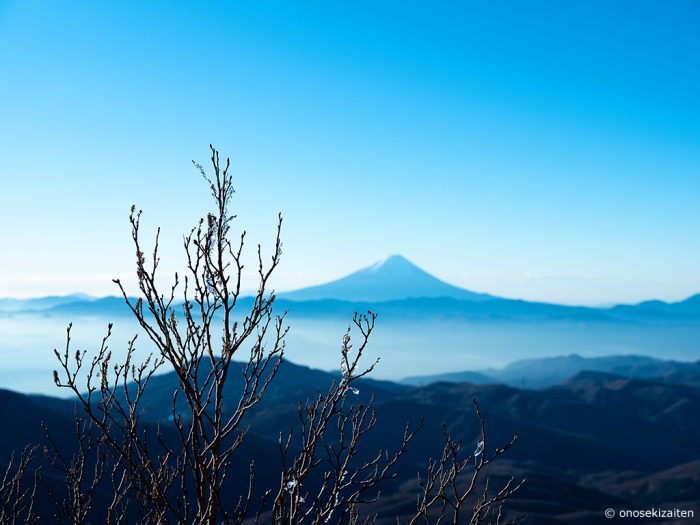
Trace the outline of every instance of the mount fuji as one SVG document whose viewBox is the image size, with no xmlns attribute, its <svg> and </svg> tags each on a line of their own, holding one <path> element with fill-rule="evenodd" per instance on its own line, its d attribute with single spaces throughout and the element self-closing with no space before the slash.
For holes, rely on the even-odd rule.
<svg viewBox="0 0 700 525">
<path fill-rule="evenodd" d="M 474 292 L 451 285 L 434 277 L 400 255 L 392 255 L 384 259 L 342 278 L 323 284 L 289 292 L 279 294 L 280 298 L 293 301 L 312 301 L 330 299 L 344 301 L 367 301 L 372 302 L 401 300 L 412 298 L 447 298 L 471 301 L 483 301 L 497 299 L 487 294 Z"/>
</svg>

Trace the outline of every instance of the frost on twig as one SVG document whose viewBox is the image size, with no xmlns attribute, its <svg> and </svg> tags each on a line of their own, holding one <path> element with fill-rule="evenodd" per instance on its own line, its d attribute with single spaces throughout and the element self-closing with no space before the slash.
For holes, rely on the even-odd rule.
<svg viewBox="0 0 700 525">
<path fill-rule="evenodd" d="M 474 456 L 475 462 L 475 466 L 477 465 L 478 457 L 483 453 L 484 449 L 484 441 L 482 440 L 477 443 L 476 448 L 473 454 Z"/>
</svg>

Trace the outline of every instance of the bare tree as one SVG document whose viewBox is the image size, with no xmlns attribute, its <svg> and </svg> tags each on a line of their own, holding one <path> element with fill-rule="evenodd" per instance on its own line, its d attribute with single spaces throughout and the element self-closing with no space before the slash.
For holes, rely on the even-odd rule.
<svg viewBox="0 0 700 525">
<path fill-rule="evenodd" d="M 55 499 L 66 521 L 84 524 L 98 489 L 106 485 L 114 496 L 103 512 L 108 524 L 130 520 L 145 523 L 211 524 L 271 521 L 276 524 L 367 523 L 373 516 L 363 514 L 363 506 L 378 500 L 382 483 L 397 476 L 395 468 L 422 424 L 405 426 L 403 437 L 394 450 L 365 450 L 364 438 L 375 427 L 377 419 L 372 400 L 365 404 L 353 402 L 358 390 L 357 381 L 373 371 L 376 362 L 366 368 L 360 363 L 375 324 L 376 314 L 356 315 L 341 344 L 341 374 L 328 390 L 298 406 L 298 424 L 279 439 L 281 469 L 277 488 L 264 490 L 259 502 L 255 496 L 255 464 L 242 466 L 234 461 L 247 434 L 246 415 L 259 404 L 282 364 L 287 330 L 284 314 L 274 314 L 275 293 L 269 290 L 270 277 L 280 262 L 282 219 L 279 215 L 273 252 L 264 258 L 261 246 L 257 246 L 257 290 L 251 300 L 242 298 L 244 230 L 234 243 L 232 206 L 234 193 L 229 159 L 223 165 L 216 150 L 211 146 L 212 176 L 194 162 L 210 189 L 215 208 L 183 238 L 188 267 L 163 289 L 159 272 L 159 229 L 148 259 L 140 228 L 141 211 L 130 210 L 131 234 L 135 250 L 138 297 L 133 300 L 120 280 L 115 280 L 122 297 L 155 350 L 142 362 L 136 358 L 136 336 L 129 342 L 123 359 L 115 360 L 108 345 L 112 331 L 111 323 L 97 353 L 90 358 L 84 350 L 72 351 L 69 325 L 64 350 L 55 352 L 60 367 L 54 373 L 54 383 L 73 392 L 81 411 L 76 416 L 77 453 L 65 457 L 53 441 L 44 454 L 66 478 L 67 495 Z M 446 444 L 440 461 L 430 463 L 414 523 L 429 521 L 437 504 L 441 521 L 450 508 L 457 523 L 475 486 L 458 493 L 457 484 L 468 463 L 458 458 L 462 446 L 445 434 Z M 172 397 L 171 420 L 167 425 L 142 420 L 144 395 L 157 372 L 164 370 L 175 372 L 179 385 Z M 510 485 L 476 504 L 471 523 L 481 523 L 488 509 L 506 500 L 519 487 Z M 227 491 L 231 477 L 245 480 L 247 489 L 233 499 Z M 476 464 L 474 481 L 485 465 L 505 451 L 504 447 L 485 460 L 482 452 Z M 241 386 L 234 400 L 224 387 L 237 375 Z M 359 344 L 353 349 L 352 332 L 359 333 Z"/>
<path fill-rule="evenodd" d="M 27 446 L 17 455 L 13 454 L 5 470 L 0 473 L 0 523 L 13 525 L 37 523 L 38 517 L 34 508 L 37 486 L 40 476 L 39 470 L 32 471 L 30 464 L 35 451 L 35 447 Z M 31 483 L 26 479 L 31 474 Z"/>
<path fill-rule="evenodd" d="M 524 483 L 524 479 L 517 481 L 512 477 L 500 488 L 493 492 L 489 489 L 489 477 L 484 477 L 483 472 L 488 465 L 508 450 L 517 441 L 517 434 L 504 446 L 488 452 L 485 421 L 476 398 L 472 399 L 480 427 L 480 438 L 473 452 L 465 453 L 463 442 L 455 440 L 448 432 L 447 427 L 443 425 L 444 446 L 440 458 L 436 460 L 430 459 L 425 476 L 419 476 L 419 492 L 416 515 L 409 521 L 409 525 L 450 523 L 454 524 L 467 523 L 474 525 L 481 523 L 492 523 L 496 525 L 512 525 L 518 522 L 523 516 L 518 517 L 511 521 L 504 521 L 504 504 Z"/>
<path fill-rule="evenodd" d="M 280 434 L 280 449 L 282 457 L 281 483 L 275 499 L 272 516 L 274 523 L 359 523 L 362 516 L 359 506 L 377 501 L 380 482 L 396 477 L 395 466 L 422 425 L 412 429 L 407 423 L 400 446 L 392 453 L 386 450 L 378 450 L 363 459 L 358 459 L 363 437 L 375 427 L 377 419 L 371 402 L 365 406 L 348 403 L 348 393 L 356 395 L 360 392 L 354 385 L 357 380 L 372 372 L 378 361 L 364 369 L 360 367 L 360 361 L 376 321 L 376 314 L 370 312 L 366 315 L 355 314 L 353 322 L 361 337 L 360 346 L 354 351 L 351 342 L 350 327 L 343 338 L 341 350 L 341 378 L 330 386 L 328 392 L 298 407 L 299 424 L 298 432 L 301 442 L 298 453 L 292 458 L 288 458 L 290 445 L 295 435 L 292 430 L 285 441 Z M 312 492 L 304 490 L 304 481 L 316 467 L 322 471 L 320 481 Z"/>
<path fill-rule="evenodd" d="M 75 448 L 69 456 L 54 439 L 48 427 L 43 425 L 48 442 L 43 448 L 44 457 L 49 463 L 53 474 L 58 473 L 64 478 L 59 492 L 43 480 L 42 485 L 54 504 L 63 523 L 83 524 L 87 522 L 90 510 L 94 502 L 95 494 L 106 475 L 109 474 L 110 466 L 109 456 L 105 446 L 107 437 L 100 431 L 95 431 L 90 420 L 76 413 L 74 423 Z M 117 507 L 123 511 L 124 507 L 118 505 L 125 493 L 117 487 L 113 487 L 113 502 L 105 516 L 113 516 Z M 117 475 L 119 469 L 112 466 L 112 474 Z M 118 514 L 122 519 L 124 514 Z"/>
<path fill-rule="evenodd" d="M 115 279 L 126 303 L 156 350 L 142 364 L 134 361 L 135 339 L 130 342 L 124 362 L 115 365 L 107 343 L 111 334 L 111 325 L 98 353 L 88 362 L 84 351 L 70 352 L 70 327 L 64 354 L 56 352 L 62 373 L 54 372 L 55 384 L 72 390 L 92 424 L 101 434 L 112 461 L 123 469 L 121 484 L 127 493 L 132 493 L 142 519 L 152 522 L 203 523 L 240 522 L 248 506 L 247 500 L 232 512 L 224 505 L 222 491 L 234 454 L 242 442 L 245 432 L 241 422 L 248 411 L 258 403 L 281 363 L 287 329 L 281 317 L 271 312 L 275 296 L 267 291 L 268 281 L 281 256 L 281 216 L 278 223 L 275 247 L 269 265 L 264 265 L 261 248 L 258 244 L 258 288 L 251 307 L 241 322 L 233 318 L 241 293 L 243 234 L 236 245 L 232 244 L 230 230 L 234 216 L 228 211 L 234 194 L 229 160 L 222 168 L 218 153 L 212 148 L 213 177 L 208 177 L 200 166 L 196 164 L 209 184 L 215 207 L 183 240 L 189 266 L 183 280 L 176 274 L 167 294 L 161 293 L 157 276 L 159 262 L 157 233 L 151 259 L 147 262 L 140 234 L 140 213 L 133 206 L 130 218 L 140 296 L 133 302 L 120 281 Z M 166 364 L 177 374 L 180 385 L 173 398 L 173 425 L 179 438 L 177 444 L 167 440 L 158 428 L 142 423 L 140 405 L 147 385 L 157 371 Z M 225 413 L 223 390 L 230 373 L 242 374 L 244 386 L 233 412 Z M 185 418 L 177 411 L 176 396 L 182 396 L 188 409 Z M 246 351 L 243 365 L 234 364 L 233 357 Z M 80 381 L 86 368 L 86 385 Z"/>
</svg>

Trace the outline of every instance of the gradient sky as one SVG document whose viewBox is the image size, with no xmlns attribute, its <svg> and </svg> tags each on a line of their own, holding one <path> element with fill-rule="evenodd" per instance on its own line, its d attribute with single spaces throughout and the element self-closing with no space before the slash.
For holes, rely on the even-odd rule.
<svg viewBox="0 0 700 525">
<path fill-rule="evenodd" d="M 189 161 L 207 162 L 209 142 L 231 157 L 237 178 L 237 214 L 252 239 L 271 245 L 277 211 L 284 214 L 284 260 L 275 284 L 280 291 L 336 278 L 392 253 L 400 253 L 440 278 L 467 288 L 506 296 L 578 304 L 630 302 L 653 297 L 676 301 L 700 290 L 700 3 L 694 1 L 400 2 L 181 2 L 53 2 L 0 0 L 0 220 L 1 224 L 0 296 L 31 296 L 80 291 L 97 295 L 113 294 L 112 276 L 129 277 L 134 266 L 127 217 L 132 202 L 145 210 L 144 229 L 163 226 L 163 267 L 167 274 L 180 266 L 180 237 L 208 207 L 207 190 Z"/>
</svg>

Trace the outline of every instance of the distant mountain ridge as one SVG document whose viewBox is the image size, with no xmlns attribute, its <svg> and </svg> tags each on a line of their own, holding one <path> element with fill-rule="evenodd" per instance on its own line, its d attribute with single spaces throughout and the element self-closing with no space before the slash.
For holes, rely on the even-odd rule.
<svg viewBox="0 0 700 525">
<path fill-rule="evenodd" d="M 441 316 L 477 320 L 556 320 L 628 322 L 645 324 L 671 321 L 700 321 L 700 293 L 674 303 L 657 300 L 644 301 L 637 304 L 623 304 L 602 308 L 564 305 L 505 298 L 468 290 L 446 283 L 420 268 L 401 255 L 392 255 L 384 259 L 344 277 L 327 283 L 277 294 L 278 306 L 305 317 L 348 315 L 355 311 L 381 306 L 380 314 L 390 317 L 430 317 Z M 0 298 L 0 314 L 39 313 L 130 315 L 121 297 L 94 298 L 83 294 L 25 299 Z M 253 299 L 248 297 L 241 297 L 241 307 Z"/>
<path fill-rule="evenodd" d="M 306 364 L 327 368 L 324 344 L 318 334 L 320 329 L 332 340 L 331 325 L 342 321 L 343 325 L 357 312 L 370 310 L 379 314 L 382 335 L 372 345 L 378 354 L 393 361 L 392 379 L 421 374 L 437 374 L 448 371 L 478 371 L 487 376 L 491 374 L 477 368 L 476 362 L 481 360 L 480 367 L 496 366 L 524 358 L 576 353 L 586 356 L 610 354 L 636 354 L 690 361 L 699 357 L 697 343 L 700 338 L 700 294 L 678 302 L 646 301 L 636 305 L 621 305 L 605 308 L 562 305 L 503 298 L 462 289 L 439 280 L 401 256 L 395 255 L 336 281 L 295 291 L 279 293 L 274 307 L 277 313 L 286 312 L 293 328 L 292 339 L 295 348 L 305 348 Z M 95 298 L 75 295 L 25 300 L 0 300 L 0 322 L 20 322 L 20 316 L 39 316 L 48 323 L 54 320 L 66 321 L 81 317 L 108 322 L 134 319 L 122 297 Z M 238 301 L 237 312 L 242 313 L 252 306 L 253 298 L 243 296 Z M 508 378 L 507 382 L 516 386 L 530 385 L 517 378 Z M 174 304 L 176 313 L 183 311 L 180 305 Z M 396 341 L 403 341 L 400 351 Z M 465 354 L 464 362 L 457 356 Z"/>
<path fill-rule="evenodd" d="M 520 388 L 530 388 L 539 389 L 561 384 L 578 374 L 592 373 L 601 374 L 612 374 L 621 377 L 639 379 L 651 379 L 656 381 L 700 387 L 700 362 L 684 362 L 665 360 L 639 355 L 615 355 L 600 357 L 585 357 L 575 354 L 561 356 L 518 360 L 500 369 L 489 369 L 420 376 L 411 376 L 401 380 L 402 385 L 422 386 L 440 382 L 455 383 L 490 384 L 504 384 Z"/>
<path fill-rule="evenodd" d="M 443 296 L 380 300 L 376 294 L 374 300 L 344 299 L 301 299 L 303 293 L 309 288 L 292 293 L 283 293 L 278 296 L 276 304 L 279 311 L 288 311 L 293 315 L 305 318 L 347 318 L 357 311 L 374 310 L 385 319 L 457 319 L 488 322 L 499 321 L 537 322 L 544 321 L 560 321 L 594 323 L 602 322 L 647 325 L 700 323 L 700 311 L 696 312 L 687 306 L 699 295 L 677 303 L 667 303 L 659 301 L 648 301 L 635 305 L 620 305 L 608 308 L 598 308 L 534 302 L 477 294 L 480 298 L 472 299 Z M 0 316 L 28 314 L 57 315 L 82 315 L 116 317 L 131 317 L 131 312 L 126 306 L 122 297 L 110 296 L 99 298 L 76 296 L 65 296 L 24 300 L 0 299 Z M 239 301 L 240 309 L 246 309 L 252 302 L 252 297 L 242 297 Z"/>
<path fill-rule="evenodd" d="M 388 301 L 412 298 L 437 298 L 444 297 L 472 301 L 484 301 L 496 298 L 487 294 L 474 292 L 451 285 L 436 278 L 400 255 L 392 255 L 387 258 L 339 279 L 319 285 L 279 294 L 280 299 L 303 301 L 332 299 L 343 301 Z"/>
<path fill-rule="evenodd" d="M 60 296 L 49 296 L 23 299 L 13 298 L 0 298 L 0 312 L 12 313 L 13 312 L 21 312 L 44 311 L 58 306 L 80 302 L 89 302 L 94 300 L 92 297 L 84 294 L 75 293 L 70 295 Z"/>
</svg>

